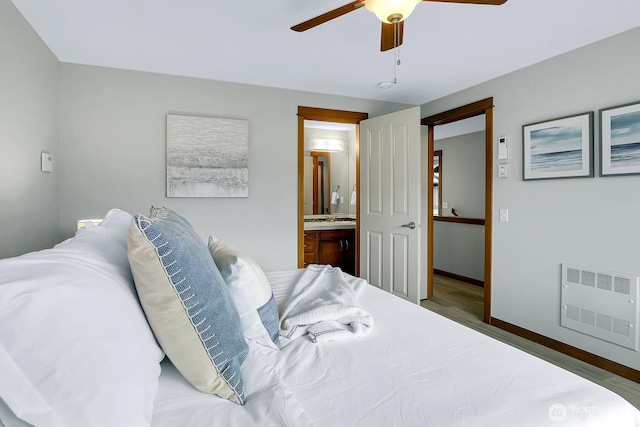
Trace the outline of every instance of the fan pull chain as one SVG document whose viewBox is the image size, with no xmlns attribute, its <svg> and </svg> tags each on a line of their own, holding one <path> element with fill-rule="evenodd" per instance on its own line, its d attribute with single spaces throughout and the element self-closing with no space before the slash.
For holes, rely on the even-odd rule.
<svg viewBox="0 0 640 427">
<path fill-rule="evenodd" d="M 393 23 L 394 29 L 394 75 L 393 84 L 397 84 L 397 67 L 401 65 L 400 55 L 399 48 L 399 21 L 397 20 Z"/>
</svg>

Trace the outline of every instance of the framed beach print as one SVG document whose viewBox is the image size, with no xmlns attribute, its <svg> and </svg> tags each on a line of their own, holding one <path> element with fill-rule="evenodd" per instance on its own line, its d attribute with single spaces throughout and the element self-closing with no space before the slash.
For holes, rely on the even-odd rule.
<svg viewBox="0 0 640 427">
<path fill-rule="evenodd" d="M 167 197 L 248 197 L 248 120 L 186 115 L 167 114 Z"/>
<path fill-rule="evenodd" d="M 600 127 L 601 131 L 600 154 L 600 176 L 640 174 L 640 102 L 637 103 L 624 105 L 600 110 Z"/>
<path fill-rule="evenodd" d="M 581 114 L 523 126 L 523 180 L 562 178 L 593 177 L 593 111 Z"/>
</svg>

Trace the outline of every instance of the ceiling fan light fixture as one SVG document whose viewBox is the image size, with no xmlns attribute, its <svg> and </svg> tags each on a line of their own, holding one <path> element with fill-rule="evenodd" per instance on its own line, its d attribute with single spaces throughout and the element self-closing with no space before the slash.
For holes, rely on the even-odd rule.
<svg viewBox="0 0 640 427">
<path fill-rule="evenodd" d="M 365 5 L 368 10 L 373 13 L 384 23 L 391 23 L 403 21 L 412 13 L 415 8 L 422 0 L 365 0 Z"/>
</svg>

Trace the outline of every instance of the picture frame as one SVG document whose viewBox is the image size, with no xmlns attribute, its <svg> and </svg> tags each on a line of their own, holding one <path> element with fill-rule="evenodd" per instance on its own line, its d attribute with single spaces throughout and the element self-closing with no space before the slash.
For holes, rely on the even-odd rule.
<svg viewBox="0 0 640 427">
<path fill-rule="evenodd" d="M 636 102 L 607 108 L 599 110 L 601 136 L 600 141 L 600 176 L 608 176 L 640 174 L 640 101 Z"/>
<path fill-rule="evenodd" d="M 582 178 L 594 176 L 593 144 L 593 128 L 594 112 L 586 112 L 575 115 L 529 124 L 523 126 L 523 180 L 533 180 L 563 178 Z"/>
<path fill-rule="evenodd" d="M 167 134 L 166 187 L 167 197 L 248 197 L 248 178 L 249 174 L 248 151 L 248 120 L 191 115 L 167 114 Z"/>
</svg>

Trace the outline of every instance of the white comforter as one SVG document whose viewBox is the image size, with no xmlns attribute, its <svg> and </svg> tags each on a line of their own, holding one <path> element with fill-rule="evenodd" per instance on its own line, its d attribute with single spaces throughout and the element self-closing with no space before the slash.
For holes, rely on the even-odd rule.
<svg viewBox="0 0 640 427">
<path fill-rule="evenodd" d="M 375 288 L 367 284 L 359 299 L 362 307 L 373 316 L 376 325 L 368 336 L 345 341 L 335 341 L 315 344 L 304 338 L 290 340 L 278 353 L 251 343 L 249 356 L 243 367 L 248 401 L 244 407 L 198 392 L 186 382 L 170 363 L 164 362 L 153 418 L 153 427 L 268 426 L 322 427 L 363 426 L 382 427 L 453 426 L 488 427 L 511 426 L 608 426 L 625 427 L 640 426 L 640 413 L 616 394 L 557 367 Z M 302 274 L 301 269 L 268 274 L 280 309 L 286 306 L 291 284 Z M 359 280 L 348 276 L 351 284 Z"/>
</svg>

